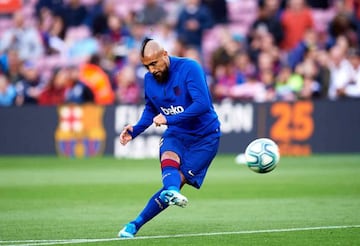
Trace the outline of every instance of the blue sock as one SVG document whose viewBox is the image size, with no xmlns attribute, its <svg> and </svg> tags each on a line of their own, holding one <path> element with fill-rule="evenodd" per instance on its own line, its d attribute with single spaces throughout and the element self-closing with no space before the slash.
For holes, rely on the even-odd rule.
<svg viewBox="0 0 360 246">
<path fill-rule="evenodd" d="M 164 188 L 168 190 L 174 190 L 179 191 L 180 189 L 181 181 L 181 177 L 179 171 L 179 163 L 173 160 L 169 159 L 166 159 L 161 162 L 162 172 L 162 180 Z"/>
<path fill-rule="evenodd" d="M 165 188 L 162 188 L 151 197 L 147 204 L 142 211 L 135 220 L 129 222 L 135 224 L 137 230 L 138 230 L 147 222 L 153 218 L 158 214 L 168 207 L 169 206 L 165 203 L 159 198 L 160 194 L 164 189 Z"/>
</svg>

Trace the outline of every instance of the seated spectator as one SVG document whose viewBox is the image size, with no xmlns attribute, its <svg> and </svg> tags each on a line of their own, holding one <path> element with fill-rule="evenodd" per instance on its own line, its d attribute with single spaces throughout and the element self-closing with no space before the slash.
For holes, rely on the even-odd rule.
<svg viewBox="0 0 360 246">
<path fill-rule="evenodd" d="M 80 0 L 67 0 L 65 4 L 61 15 L 65 21 L 66 28 L 80 26 L 86 24 L 87 12 L 87 10 Z"/>
<path fill-rule="evenodd" d="M 33 62 L 25 62 L 21 68 L 21 72 L 23 79 L 22 79 L 16 83 L 17 96 L 16 101 L 16 105 L 20 106 L 28 104 L 37 104 L 38 102 L 38 98 L 45 85 L 45 83 L 41 81 L 40 74 L 39 70 L 38 69 Z"/>
<path fill-rule="evenodd" d="M 225 0 L 202 0 L 202 4 L 207 7 L 210 11 L 213 17 L 214 21 L 214 25 L 221 24 L 226 24 L 229 22 L 229 18 L 227 1 Z"/>
<path fill-rule="evenodd" d="M 336 40 L 339 36 L 343 36 L 347 38 L 349 42 L 350 46 L 357 47 L 359 41 L 357 35 L 357 22 L 356 18 L 352 18 L 353 13 L 353 9 L 348 9 L 345 1 L 336 1 L 335 7 L 337 11 L 335 15 L 329 24 L 329 35 L 328 46 L 331 47 L 335 44 Z"/>
<path fill-rule="evenodd" d="M 257 72 L 259 75 L 262 71 L 266 70 L 270 70 L 277 74 L 279 69 L 279 61 L 275 60 L 274 56 L 271 53 L 267 52 L 261 52 L 258 57 L 257 66 Z"/>
<path fill-rule="evenodd" d="M 329 85 L 328 96 L 331 100 L 335 100 L 343 96 L 343 89 L 351 80 L 351 73 L 352 67 L 348 59 L 346 59 L 346 54 L 347 50 L 345 50 L 343 46 L 335 45 L 330 49 L 329 64 L 328 64 L 330 72 L 330 80 Z"/>
<path fill-rule="evenodd" d="M 139 11 L 136 13 L 137 20 L 145 25 L 154 25 L 159 24 L 165 20 L 167 14 L 164 8 L 160 3 L 158 0 L 145 0 L 143 6 L 143 8 Z"/>
<path fill-rule="evenodd" d="M 288 101 L 295 101 L 297 98 L 297 92 L 299 92 L 302 88 L 302 80 L 301 76 L 293 73 L 291 67 L 284 65 L 281 69 L 276 79 L 275 86 L 275 88 L 277 100 Z"/>
<path fill-rule="evenodd" d="M 176 42 L 177 42 L 177 35 L 173 28 L 173 27 L 170 23 L 165 21 L 157 25 L 157 30 L 154 34 L 154 39 L 161 43 L 165 50 L 167 50 L 170 55 L 174 55 Z"/>
<path fill-rule="evenodd" d="M 80 80 L 79 75 L 79 69 L 76 67 L 70 67 L 67 72 L 69 73 L 69 78 L 66 91 L 65 92 L 65 102 L 68 103 L 82 104 L 87 103 L 92 103 L 95 101 L 94 98 L 94 94 L 92 90 L 83 82 Z"/>
<path fill-rule="evenodd" d="M 93 0 L 92 4 L 87 6 L 87 16 L 85 20 L 85 23 L 89 28 L 94 36 L 98 36 L 100 34 L 104 33 L 104 32 L 107 28 L 107 26 L 104 21 L 107 19 L 101 17 L 104 16 L 104 12 L 105 8 L 104 0 Z"/>
<path fill-rule="evenodd" d="M 350 48 L 354 48 L 355 47 L 351 47 L 350 42 L 346 37 L 347 36 L 339 36 L 339 38 L 338 36 L 334 45 L 335 46 L 336 46 L 340 49 L 342 53 L 346 55 L 348 52 Z M 330 50 L 329 52 L 331 53 Z"/>
<path fill-rule="evenodd" d="M 295 68 L 299 63 L 303 61 L 305 56 L 307 52 L 312 50 L 316 50 L 319 48 L 318 45 L 318 37 L 316 31 L 313 29 L 307 29 L 305 33 L 303 39 L 297 44 L 295 48 L 290 51 L 288 55 L 288 63 L 292 69 L 296 69 Z"/>
<path fill-rule="evenodd" d="M 21 63 L 22 63 L 19 57 L 18 52 L 16 49 L 10 49 L 5 53 L 1 55 L 0 56 L 0 67 L 1 72 L 5 74 L 9 80 L 11 84 L 14 84 L 22 78 L 21 73 Z"/>
<path fill-rule="evenodd" d="M 348 60 L 350 61 L 351 67 L 350 80 L 343 87 L 338 90 L 339 96 L 346 98 L 355 98 L 359 99 L 360 97 L 360 51 L 357 49 L 353 48 L 349 50 L 348 55 Z"/>
<path fill-rule="evenodd" d="M 201 4 L 200 0 L 186 0 L 184 6 L 179 14 L 177 23 L 175 27 L 179 37 L 186 45 L 195 46 L 202 52 L 202 41 L 205 30 L 210 28 L 213 26 L 213 22 L 210 10 L 205 6 Z"/>
<path fill-rule="evenodd" d="M 281 51 L 277 45 L 275 44 L 274 37 L 272 34 L 267 32 L 267 33 L 264 34 L 261 40 L 261 43 L 259 51 L 261 52 L 265 52 L 271 55 L 275 63 L 277 63 L 280 61 L 281 57 Z"/>
<path fill-rule="evenodd" d="M 217 47 L 212 51 L 209 63 L 210 69 L 211 70 L 213 74 L 217 66 L 220 65 L 228 63 L 231 60 L 240 52 L 245 49 L 245 45 L 244 41 L 241 37 L 234 35 L 232 35 L 229 29 L 224 27 L 219 29 L 220 30 L 219 37 L 219 43 Z"/>
<path fill-rule="evenodd" d="M 241 84 L 237 85 L 236 85 L 231 89 L 230 93 L 230 97 L 237 100 L 244 101 L 264 102 L 266 99 L 266 91 L 265 86 L 262 82 L 258 80 L 256 74 L 251 74 L 253 75 L 248 76 L 245 82 Z"/>
<path fill-rule="evenodd" d="M 258 15 L 251 27 L 248 35 L 249 43 L 251 43 L 253 38 L 258 34 L 256 33 L 260 31 L 259 30 L 270 33 L 273 35 L 275 43 L 278 46 L 281 42 L 283 38 L 284 34 L 283 33 L 283 29 L 278 16 L 278 0 L 274 1 L 271 1 L 275 4 L 269 4 L 272 2 L 270 1 L 266 1 L 264 5 L 260 7 L 258 11 Z M 275 5 L 275 7 L 272 6 Z"/>
<path fill-rule="evenodd" d="M 286 4 L 288 0 L 258 0 L 258 7 L 261 8 L 267 8 L 272 12 L 276 13 L 277 18 L 280 19 L 281 15 L 283 11 L 286 7 Z"/>
<path fill-rule="evenodd" d="M 315 62 L 317 67 L 318 72 L 316 76 L 316 80 L 318 81 L 320 86 L 319 97 L 322 98 L 327 98 L 328 96 L 329 87 L 330 75 L 330 71 L 328 66 L 329 60 L 329 56 L 326 50 L 318 50 L 315 58 Z"/>
<path fill-rule="evenodd" d="M 64 5 L 63 0 L 37 0 L 35 7 L 36 15 L 37 17 L 41 16 L 43 12 L 50 12 L 54 15 L 59 14 L 62 12 L 63 6 Z"/>
<path fill-rule="evenodd" d="M 14 85 L 10 83 L 8 79 L 4 74 L 0 74 L 0 106 L 9 106 L 13 105 L 16 97 L 16 90 Z"/>
<path fill-rule="evenodd" d="M 44 89 L 39 96 L 38 100 L 38 104 L 41 105 L 59 105 L 64 103 L 65 101 L 65 93 L 69 78 L 68 70 L 63 68 L 61 69 L 56 69 L 54 72 L 47 85 Z"/>
<path fill-rule="evenodd" d="M 214 83 L 212 87 L 212 92 L 215 100 L 221 101 L 221 100 L 232 97 L 231 92 L 234 87 L 237 83 L 236 73 L 235 71 L 235 67 L 232 62 L 232 60 L 229 60 L 229 61 L 219 64 L 215 67 L 214 75 Z"/>
<path fill-rule="evenodd" d="M 310 99 L 310 100 L 321 96 L 321 86 L 317 79 L 318 70 L 314 60 L 309 58 L 308 58 L 305 60 L 297 66 L 296 71 L 296 72 L 302 76 L 303 80 L 303 85 L 301 89 L 298 94 L 298 98 L 301 99 Z"/>
<path fill-rule="evenodd" d="M 114 14 L 109 15 L 107 20 L 108 30 L 102 37 L 102 43 L 104 55 L 108 57 L 112 57 L 115 63 L 116 67 L 121 67 L 126 59 L 129 51 L 129 47 L 128 43 L 131 38 L 129 37 L 131 36 L 130 31 L 125 24 L 125 22 L 118 16 Z"/>
<path fill-rule="evenodd" d="M 122 104 L 136 104 L 140 102 L 141 96 L 140 87 L 136 79 L 135 73 L 135 69 L 132 67 L 127 65 L 120 69 L 122 70 L 117 72 L 115 76 L 116 86 L 115 92 L 116 98 L 117 103 Z"/>
<path fill-rule="evenodd" d="M 249 52 L 252 59 L 258 66 L 258 70 L 264 69 L 269 69 L 267 68 L 273 69 L 274 72 L 278 72 L 278 68 L 280 63 L 280 52 L 279 48 L 275 44 L 273 35 L 267 31 L 263 30 L 258 32 L 257 38 L 254 38 L 250 46 Z M 261 67 L 266 66 L 265 68 Z"/>
<path fill-rule="evenodd" d="M 40 31 L 44 46 L 45 51 L 45 55 L 51 55 L 61 53 L 62 51 L 66 49 L 64 41 L 65 37 L 65 25 L 64 21 L 60 15 L 50 15 L 46 16 L 41 16 L 39 26 L 40 24 Z"/>
<path fill-rule="evenodd" d="M 149 30 L 145 25 L 140 22 L 136 21 L 133 21 L 128 27 L 130 31 L 130 34 L 126 41 L 126 45 L 128 49 L 135 49 L 139 50 L 144 39 L 147 35 Z"/>
<path fill-rule="evenodd" d="M 114 14 L 108 16 L 107 21 L 108 30 L 105 34 L 104 38 L 109 40 L 112 42 L 119 44 L 125 43 L 125 39 L 130 35 L 130 32 L 126 26 L 123 20 L 118 16 Z"/>
<path fill-rule="evenodd" d="M 259 79 L 263 84 L 265 88 L 265 90 L 264 101 L 269 102 L 275 101 L 276 100 L 275 81 L 275 75 L 273 71 L 271 70 L 263 70 L 259 75 Z"/>
<path fill-rule="evenodd" d="M 238 57 L 236 62 L 230 57 L 226 58 L 222 61 L 215 67 L 214 74 L 214 83 L 212 88 L 212 92 L 215 100 L 222 100 L 228 98 L 243 100 L 249 100 L 254 97 L 249 91 L 252 87 L 257 93 L 259 87 L 257 81 L 255 73 L 255 67 L 250 63 L 244 64 L 248 61 L 248 57 L 246 53 L 240 53 L 242 57 Z M 248 82 L 249 82 L 246 86 L 240 86 Z M 260 100 L 258 97 L 255 98 Z M 243 59 L 240 61 L 238 60 Z"/>
<path fill-rule="evenodd" d="M 148 71 L 143 65 L 140 60 L 139 51 L 136 49 L 131 49 L 128 54 L 126 62 L 126 66 L 130 66 L 135 69 L 135 74 L 137 83 L 139 84 L 140 88 L 143 88 L 144 86 L 144 77 L 145 75 Z M 143 97 L 143 93 L 141 93 L 141 97 Z"/>
<path fill-rule="evenodd" d="M 345 8 L 348 9 L 348 12 L 351 17 L 352 21 L 352 22 L 355 26 L 356 29 L 357 41 L 360 42 L 360 4 L 359 0 L 345 0 Z"/>
<path fill-rule="evenodd" d="M 282 27 L 283 27 L 284 35 L 283 39 L 281 43 L 281 48 L 288 51 L 294 48 L 301 40 L 306 30 L 314 27 L 313 17 L 311 11 L 306 4 L 305 0 L 289 0 L 287 3 L 287 8 L 283 12 L 281 19 Z"/>
<path fill-rule="evenodd" d="M 40 57 L 44 54 L 44 50 L 40 36 L 40 34 L 37 29 L 32 26 L 28 25 L 23 14 L 19 10 L 19 12 L 14 13 L 12 21 L 13 21 L 13 27 L 9 28 L 4 32 L 0 41 L 0 53 L 4 53 L 11 49 L 17 50 L 20 60 L 24 61 L 27 60 L 34 60 Z"/>
<path fill-rule="evenodd" d="M 77 80 L 79 80 L 83 83 L 89 88 L 90 88 L 93 94 L 94 98 L 94 102 L 101 105 L 109 105 L 114 103 L 115 99 L 114 91 L 113 90 L 110 79 L 107 73 L 100 67 L 99 63 L 100 59 L 98 55 L 93 55 L 88 61 L 80 66 L 77 72 Z M 75 75 L 75 69 L 74 72 Z"/>
<path fill-rule="evenodd" d="M 108 21 L 108 17 L 110 16 L 117 15 L 116 10 L 116 6 L 115 8 L 116 2 L 114 1 L 108 1 L 98 0 L 96 4 L 91 7 L 89 11 L 89 15 L 86 20 L 86 24 L 88 25 L 91 30 L 93 35 L 97 37 L 102 35 L 108 32 L 109 30 Z"/>
<path fill-rule="evenodd" d="M 85 61 L 95 54 L 99 53 L 100 47 L 98 41 L 92 35 L 91 37 L 90 31 L 87 26 L 83 25 L 78 27 L 69 29 L 66 36 L 66 40 L 67 50 L 65 50 L 66 54 L 70 62 L 76 63 L 80 63 Z"/>
<path fill-rule="evenodd" d="M 246 78 L 255 73 L 256 72 L 256 68 L 254 64 L 252 62 L 249 55 L 246 51 L 238 51 L 240 52 L 236 53 L 233 59 L 234 59 L 235 70 L 237 74 L 237 83 L 240 84 L 245 82 Z"/>
</svg>

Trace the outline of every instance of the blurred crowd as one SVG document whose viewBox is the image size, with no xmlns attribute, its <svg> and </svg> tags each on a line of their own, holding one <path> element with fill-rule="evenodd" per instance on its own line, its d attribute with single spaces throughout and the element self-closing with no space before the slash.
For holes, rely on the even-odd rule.
<svg viewBox="0 0 360 246">
<path fill-rule="evenodd" d="M 11 12 L 0 9 L 0 106 L 44 105 L 59 105 L 65 103 L 83 103 L 92 102 L 104 105 L 141 103 L 143 99 L 143 77 L 146 72 L 139 59 L 139 51 L 142 40 L 146 37 L 157 39 L 171 55 L 194 58 L 203 65 L 214 100 L 219 101 L 228 100 L 262 102 L 328 99 L 360 98 L 360 0 L 24 0 L 18 10 Z"/>
</svg>

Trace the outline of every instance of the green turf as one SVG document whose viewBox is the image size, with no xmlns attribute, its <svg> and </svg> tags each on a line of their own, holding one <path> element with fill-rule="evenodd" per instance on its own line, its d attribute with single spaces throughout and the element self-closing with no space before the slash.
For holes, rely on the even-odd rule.
<svg viewBox="0 0 360 246">
<path fill-rule="evenodd" d="M 284 157 L 277 168 L 269 174 L 256 174 L 245 166 L 234 164 L 234 156 L 218 156 L 209 170 L 207 178 L 201 190 L 185 187 L 183 192 L 189 199 L 188 208 L 171 207 L 142 228 L 138 236 L 147 236 L 249 231 L 260 230 L 321 227 L 349 225 L 360 225 L 360 154 L 356 155 L 317 155 L 310 157 Z M 0 157 L 0 245 L 51 245 L 46 243 L 4 242 L 21 240 L 100 239 L 114 238 L 122 225 L 134 218 L 143 207 L 152 193 L 160 187 L 160 173 L 158 160 L 120 160 L 109 157 L 79 160 L 50 157 Z M 75 244 L 70 245 L 186 245 L 353 245 L 360 245 L 360 227 L 352 228 L 263 233 L 248 233 L 221 235 L 208 235 L 161 238 L 156 238 Z"/>
</svg>

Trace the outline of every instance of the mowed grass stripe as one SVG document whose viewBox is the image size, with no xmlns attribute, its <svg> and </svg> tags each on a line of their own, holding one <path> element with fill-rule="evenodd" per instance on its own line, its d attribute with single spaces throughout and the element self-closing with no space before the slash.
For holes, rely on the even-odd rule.
<svg viewBox="0 0 360 246">
<path fill-rule="evenodd" d="M 66 244 L 77 244 L 81 243 L 104 242 L 122 240 L 138 240 L 155 239 L 178 238 L 190 237 L 213 236 L 229 235 L 244 234 L 251 234 L 268 233 L 291 232 L 301 231 L 324 230 L 346 229 L 351 228 L 360 228 L 360 225 L 340 225 L 336 226 L 323 226 L 315 227 L 293 228 L 274 229 L 254 230 L 244 231 L 222 232 L 203 233 L 185 234 L 166 235 L 148 236 L 141 236 L 130 239 L 126 238 L 114 238 L 92 239 L 83 239 L 45 240 L 26 240 L 0 241 L 0 244 L 3 246 L 38 246 L 43 245 Z M 6 244 L 11 243 L 13 244 Z M 25 243 L 27 244 L 20 244 Z"/>
</svg>

